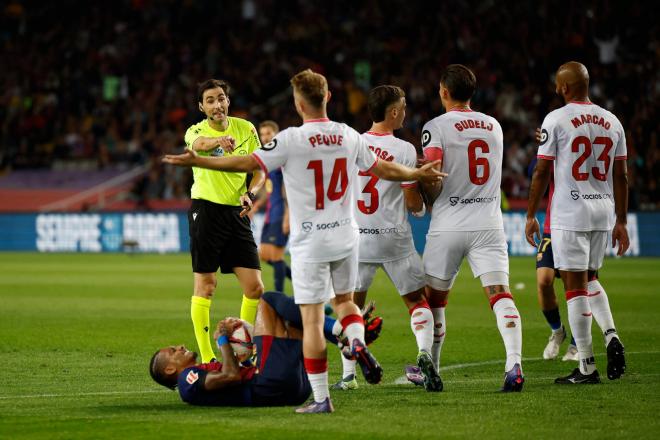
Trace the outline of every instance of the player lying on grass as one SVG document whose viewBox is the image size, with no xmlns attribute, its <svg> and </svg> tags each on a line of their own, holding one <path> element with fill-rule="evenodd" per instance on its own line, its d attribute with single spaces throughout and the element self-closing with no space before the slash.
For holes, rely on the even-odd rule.
<svg viewBox="0 0 660 440">
<path fill-rule="evenodd" d="M 196 352 L 190 351 L 183 346 L 171 346 L 158 350 L 152 357 L 149 368 L 152 378 L 158 383 L 170 389 L 177 389 L 183 401 L 192 405 L 213 406 L 274 406 L 303 404 L 312 392 L 303 363 L 302 350 L 302 321 L 300 311 L 293 299 L 279 292 L 266 292 L 260 300 L 254 331 L 257 354 L 255 366 L 244 366 L 239 364 L 228 342 L 228 336 L 239 322 L 233 317 L 219 322 L 214 336 L 218 341 L 223 362 L 198 363 Z M 326 317 L 324 325 L 324 336 L 335 345 L 342 337 L 340 324 L 332 318 Z M 365 340 L 368 344 L 377 338 L 380 331 L 379 327 L 366 332 Z M 373 320 L 383 321 L 366 314 L 363 318 L 367 323 Z"/>
<path fill-rule="evenodd" d="M 295 75 L 291 80 L 295 107 L 303 122 L 300 127 L 291 127 L 279 133 L 268 145 L 248 156 L 216 157 L 200 157 L 191 151 L 181 155 L 166 155 L 164 162 L 182 166 L 196 166 L 219 170 L 250 171 L 261 167 L 265 173 L 281 167 L 290 207 L 292 280 L 295 301 L 300 306 L 305 329 L 303 345 L 306 369 L 313 387 L 314 401 L 300 412 L 332 412 L 329 393 L 326 343 L 322 333 L 325 302 L 330 301 L 350 342 L 350 357 L 356 358 L 368 383 L 380 383 L 383 372 L 381 366 L 367 348 L 364 339 L 364 324 L 352 299 L 357 273 L 357 249 L 355 245 L 359 238 L 353 207 L 354 199 L 352 183 L 359 170 L 367 171 L 385 180 L 439 182 L 447 175 L 434 168 L 439 160 L 414 169 L 380 159 L 369 148 L 368 144 L 356 131 L 344 124 L 331 121 L 327 114 L 327 104 L 331 96 L 326 77 L 308 69 Z"/>
</svg>

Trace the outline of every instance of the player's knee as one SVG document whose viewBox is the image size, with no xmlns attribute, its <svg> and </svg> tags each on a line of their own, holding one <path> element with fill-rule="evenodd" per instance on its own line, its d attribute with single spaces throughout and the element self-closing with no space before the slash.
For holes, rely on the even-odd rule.
<svg viewBox="0 0 660 440">
<path fill-rule="evenodd" d="M 211 298 L 212 297 L 217 286 L 217 280 L 213 278 L 206 279 L 196 280 L 195 285 L 195 293 L 194 291 L 195 296 L 199 296 L 207 298 Z"/>
<path fill-rule="evenodd" d="M 246 291 L 244 292 L 245 296 L 251 299 L 260 299 L 264 292 L 264 286 L 261 280 L 257 279 L 248 285 Z"/>
<path fill-rule="evenodd" d="M 418 304 L 422 303 L 427 300 L 423 293 L 423 290 L 420 289 L 420 290 L 408 293 L 402 297 L 405 303 L 409 306 Z"/>
<path fill-rule="evenodd" d="M 334 297 L 331 301 L 332 305 L 336 308 L 336 307 L 353 301 L 353 295 L 349 293 L 345 293 L 347 294 L 339 294 Z"/>
</svg>

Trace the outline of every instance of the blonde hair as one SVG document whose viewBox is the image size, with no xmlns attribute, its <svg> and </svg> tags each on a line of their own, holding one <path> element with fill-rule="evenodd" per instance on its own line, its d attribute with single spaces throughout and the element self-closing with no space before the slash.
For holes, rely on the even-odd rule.
<svg viewBox="0 0 660 440">
<path fill-rule="evenodd" d="M 259 124 L 259 128 L 269 127 L 270 128 L 276 133 L 279 132 L 279 127 L 277 123 L 275 121 L 271 120 L 265 120 Z"/>
<path fill-rule="evenodd" d="M 317 108 L 321 108 L 328 91 L 328 84 L 326 78 L 321 74 L 314 72 L 310 69 L 306 69 L 293 76 L 290 81 L 295 91 L 302 95 L 305 100 L 311 105 Z"/>
</svg>

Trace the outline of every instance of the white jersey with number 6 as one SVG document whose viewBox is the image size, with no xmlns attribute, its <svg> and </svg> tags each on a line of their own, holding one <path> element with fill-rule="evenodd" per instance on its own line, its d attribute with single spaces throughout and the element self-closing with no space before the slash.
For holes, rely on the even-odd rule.
<svg viewBox="0 0 660 440">
<path fill-rule="evenodd" d="M 355 186 L 356 198 L 356 218 L 359 228 L 360 235 L 359 262 L 379 263 L 396 260 L 409 256 L 415 251 L 402 188 L 416 186 L 416 182 L 397 182 L 382 180 L 372 174 L 361 171 Z M 390 134 L 367 132 L 362 135 L 370 148 L 380 160 L 391 161 L 413 168 L 416 166 L 417 158 L 415 146 Z"/>
<path fill-rule="evenodd" d="M 442 170 L 449 175 L 444 179 L 442 191 L 433 204 L 431 221 L 428 235 L 443 231 L 473 231 L 503 229 L 503 224 L 500 203 L 500 190 L 503 148 L 503 134 L 500 124 L 491 116 L 470 110 L 451 110 L 426 123 L 422 132 L 422 143 L 425 157 L 431 159 L 438 157 L 438 148 L 442 153 Z"/>
<path fill-rule="evenodd" d="M 575 231 L 604 231 L 611 230 L 614 224 L 614 206 L 612 174 L 614 160 L 625 160 L 627 156 L 625 133 L 619 120 L 610 112 L 590 102 L 572 102 L 548 114 L 542 125 L 541 144 L 538 151 L 539 159 L 554 160 L 554 191 L 551 208 L 551 228 Z"/>
<path fill-rule="evenodd" d="M 302 126 L 289 128 L 279 133 L 272 141 L 252 154 L 265 171 L 282 168 L 290 213 L 290 248 L 292 259 L 311 263 L 336 261 L 350 255 L 359 240 L 357 224 L 355 220 L 353 185 L 359 170 L 368 171 L 377 163 L 377 159 L 359 133 L 345 124 L 334 122 L 326 118 L 306 121 Z"/>
</svg>

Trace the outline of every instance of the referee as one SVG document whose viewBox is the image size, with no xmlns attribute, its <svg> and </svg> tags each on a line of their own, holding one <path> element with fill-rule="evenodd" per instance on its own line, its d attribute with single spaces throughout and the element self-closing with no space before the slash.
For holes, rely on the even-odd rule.
<svg viewBox="0 0 660 440">
<path fill-rule="evenodd" d="M 261 171 L 255 171 L 248 190 L 246 186 L 246 173 L 217 171 L 193 167 L 194 182 L 191 189 L 192 204 L 188 215 L 191 253 L 194 276 L 194 291 L 191 302 L 191 314 L 196 340 L 202 356 L 202 362 L 209 362 L 214 356 L 209 337 L 209 320 L 211 299 L 217 284 L 216 273 L 219 267 L 222 274 L 234 272 L 244 292 L 239 316 L 254 325 L 258 301 L 264 289 L 261 277 L 259 257 L 247 214 L 251 209 L 255 194 L 261 187 L 266 179 Z M 210 79 L 198 85 L 198 109 L 205 114 L 206 119 L 188 128 L 185 135 L 186 147 L 195 151 L 201 156 L 247 156 L 261 146 L 254 126 L 249 121 L 227 115 L 230 103 L 228 83 L 220 80 Z"/>
</svg>

